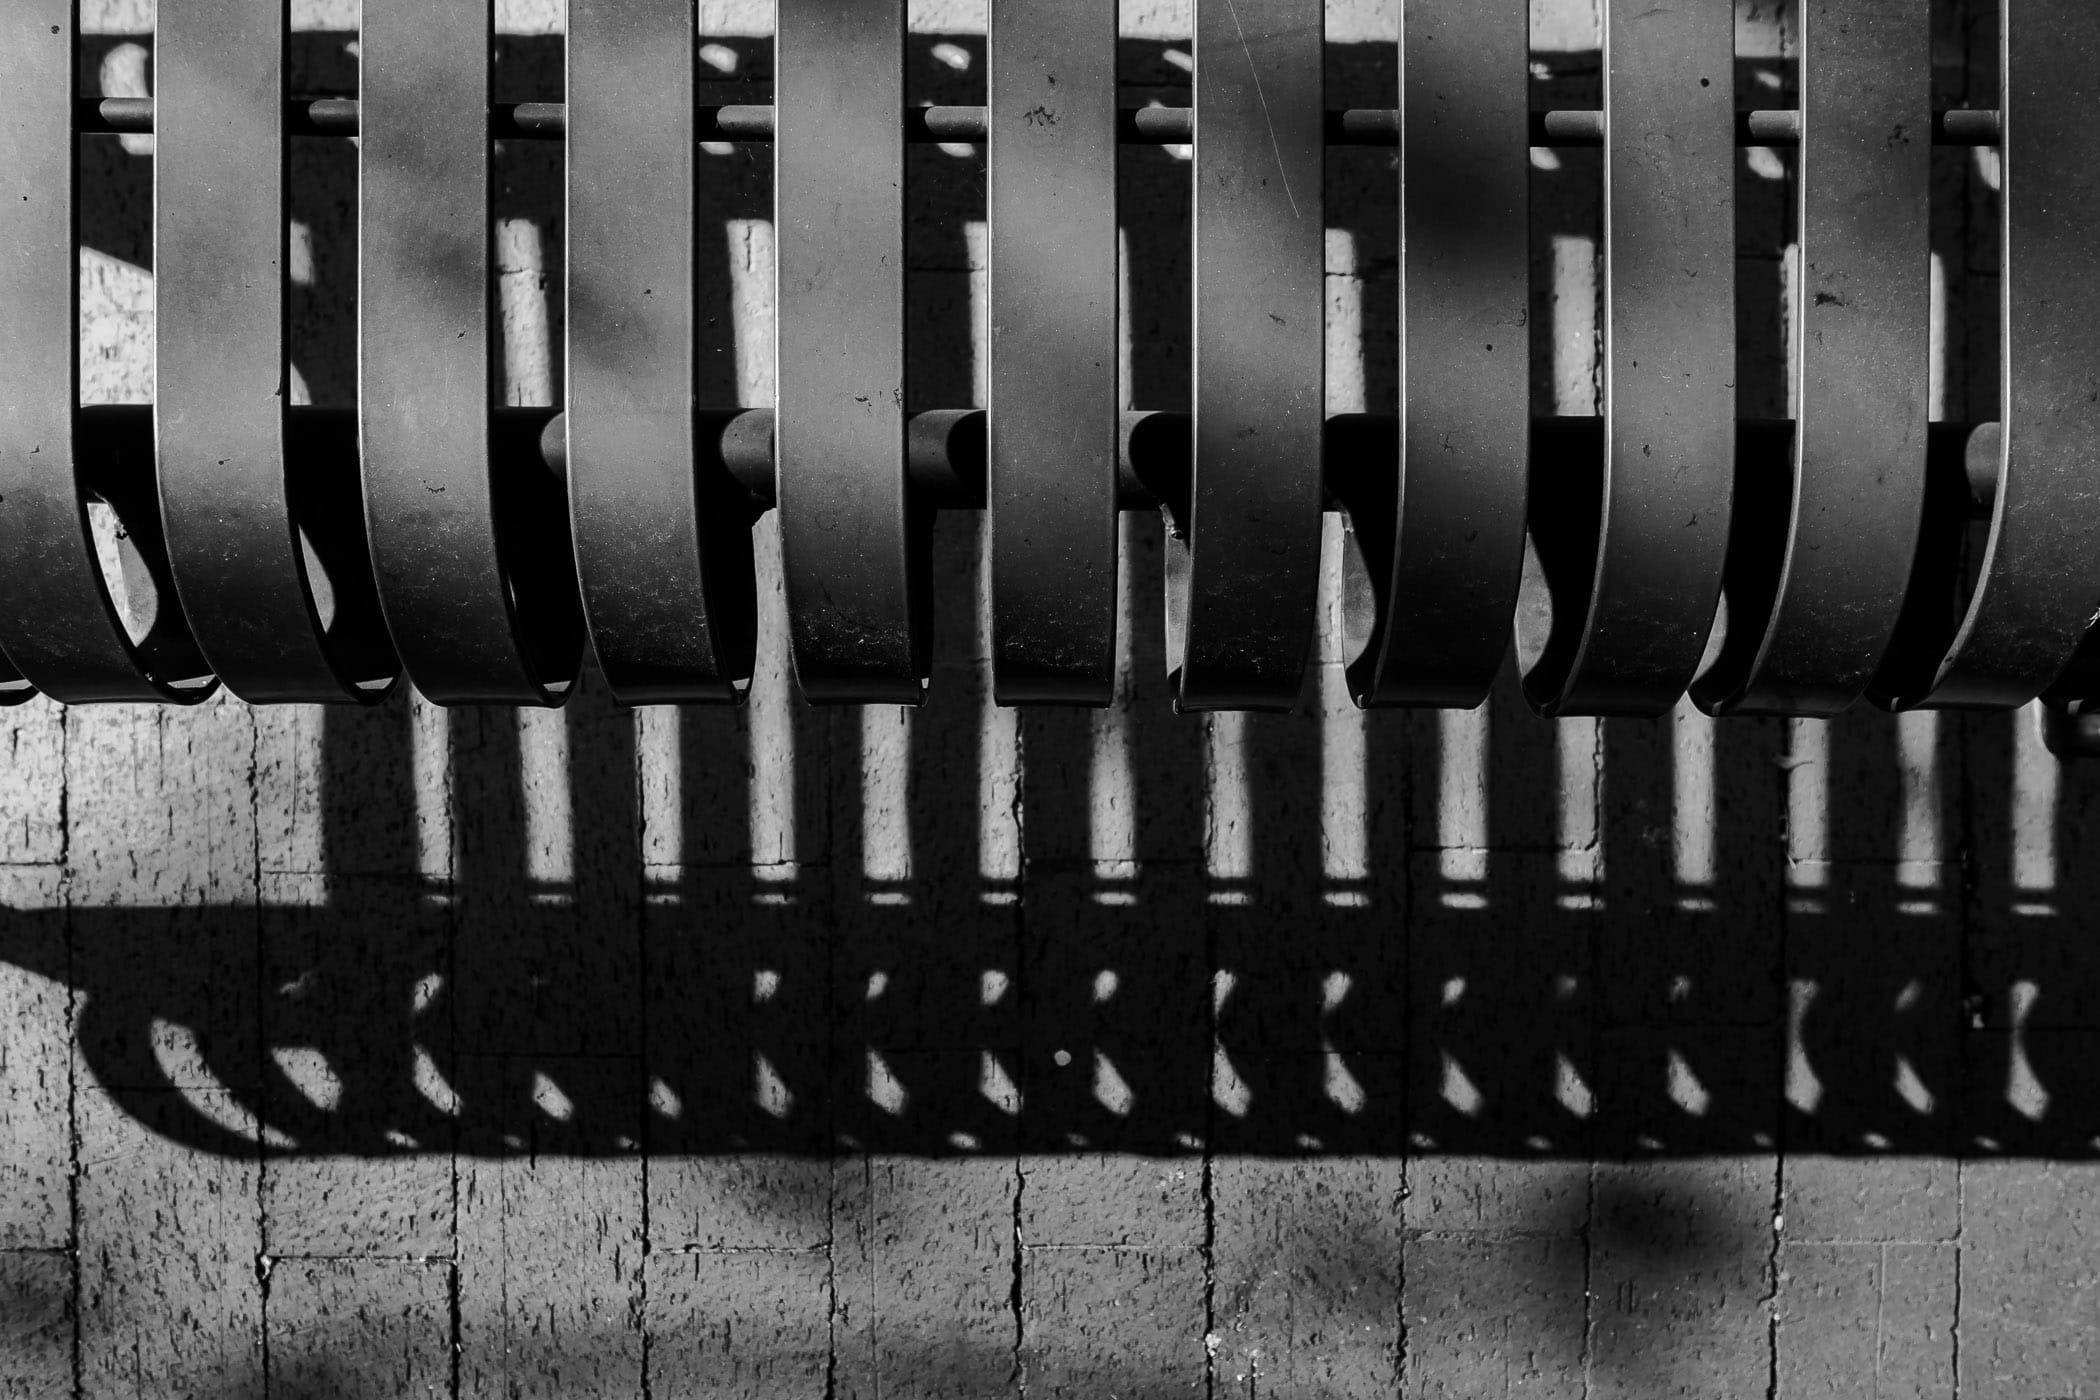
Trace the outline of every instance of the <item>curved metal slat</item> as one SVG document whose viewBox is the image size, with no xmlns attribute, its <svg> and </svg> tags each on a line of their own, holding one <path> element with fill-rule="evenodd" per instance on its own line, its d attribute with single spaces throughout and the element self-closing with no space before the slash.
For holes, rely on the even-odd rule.
<svg viewBox="0 0 2100 1400">
<path fill-rule="evenodd" d="M 1802 273 L 1791 491 L 1781 503 L 1786 535 L 1745 541 L 1744 520 L 1763 513 L 1752 482 L 1737 501 L 1738 529 L 1728 568 L 1729 630 L 1718 658 L 1692 692 L 1711 711 L 1831 716 L 1862 694 L 1890 646 L 1910 580 L 1925 492 L 1929 392 L 1930 20 L 1927 0 L 1864 4 L 1856 0 L 1810 0 L 1801 13 L 1801 142 L 1797 179 Z"/>
<path fill-rule="evenodd" d="M 929 637 L 923 616 L 928 547 L 907 497 L 905 468 L 903 110 L 904 0 L 779 0 L 776 65 L 777 495 L 795 668 L 804 696 L 819 702 L 918 703 L 929 667 Z"/>
<path fill-rule="evenodd" d="M 285 447 L 288 372 L 284 356 L 284 11 L 281 0 L 187 0 L 160 15 L 156 31 L 155 255 L 156 259 L 156 415 L 161 507 L 175 583 L 201 648 L 226 687 L 247 702 L 375 701 L 389 689 L 391 668 L 370 676 L 343 676 L 331 661 L 305 572 L 292 514 Z M 300 462 L 302 474 L 325 469 L 320 462 Z"/>
<path fill-rule="evenodd" d="M 615 696 L 629 704 L 738 700 L 750 677 L 756 626 L 750 512 L 699 459 L 695 425 L 697 148 L 694 130 L 694 12 L 690 0 L 572 0 L 568 41 L 568 484 L 577 566 L 597 660 Z"/>
<path fill-rule="evenodd" d="M 532 526 L 545 524 L 544 503 L 525 498 L 525 481 L 497 481 L 491 469 L 489 269 L 489 15 L 486 5 L 403 0 L 364 0 L 361 31 L 360 420 L 371 549 L 386 618 L 409 679 L 428 699 L 444 704 L 557 702 L 573 677 L 581 639 L 560 603 L 573 593 L 573 565 L 548 539 L 525 539 Z M 517 536 L 508 560 L 501 537 L 508 525 Z"/>
<path fill-rule="evenodd" d="M 1528 14 L 1524 0 L 1408 0 L 1403 20 L 1401 245 L 1402 439 L 1396 488 L 1351 515 L 1378 598 L 1371 641 L 1350 670 L 1359 703 L 1474 707 L 1486 696 L 1508 648 L 1523 557 L 1529 453 Z"/>
<path fill-rule="evenodd" d="M 1735 410 L 1733 16 L 1727 5 L 1608 0 L 1605 32 L 1605 436 L 1601 507 L 1593 543 L 1570 544 L 1554 535 L 1586 529 L 1580 510 L 1560 510 L 1553 488 L 1535 476 L 1534 534 L 1542 558 L 1595 549 L 1587 597 L 1556 608 L 1553 633 L 1524 677 L 1527 697 L 1545 713 L 1658 715 L 1673 707 L 1693 678 L 1713 623 L 1727 548 L 1732 494 Z"/>
<path fill-rule="evenodd" d="M 0 603 L 0 640 L 14 672 L 61 701 L 198 701 L 215 688 L 158 564 L 158 522 L 150 466 L 136 479 L 96 467 L 76 452 L 77 301 L 74 5 L 71 0 L 14 0 L 0 14 L 0 297 L 7 328 L 0 342 L 0 549 L 10 564 Z M 151 629 L 134 645 L 116 612 L 87 527 L 86 500 L 97 495 L 112 496 L 135 533 L 136 556 L 158 587 Z M 22 687 L 0 676 L 0 696 L 27 698 Z"/>
<path fill-rule="evenodd" d="M 1110 703 L 1113 698 L 1116 626 L 1118 393 L 1117 374 L 1116 6 L 1113 0 L 1050 5 L 1040 0 L 994 0 L 989 27 L 989 506 L 994 690 L 999 703 Z"/>
<path fill-rule="evenodd" d="M 2091 62 L 2100 48 L 2100 7 L 2083 0 L 2002 0 L 2001 294 L 2002 426 L 1998 477 L 1989 539 L 1966 615 L 1926 694 L 1888 693 L 1892 706 L 2012 708 L 2051 688 L 2072 660 L 2100 599 L 2100 488 L 2094 484 L 2094 445 L 2100 442 L 2100 281 L 2091 274 L 2100 241 L 2100 177 L 2091 156 L 2100 139 L 2100 79 Z"/>
<path fill-rule="evenodd" d="M 1298 699 L 1313 640 L 1322 517 L 1321 447 L 1324 407 L 1323 8 L 1319 0 L 1198 0 L 1195 19 L 1194 268 L 1194 462 L 1186 540 L 1175 542 L 1170 586 L 1180 589 L 1177 704 L 1183 710 L 1290 709 Z"/>
</svg>

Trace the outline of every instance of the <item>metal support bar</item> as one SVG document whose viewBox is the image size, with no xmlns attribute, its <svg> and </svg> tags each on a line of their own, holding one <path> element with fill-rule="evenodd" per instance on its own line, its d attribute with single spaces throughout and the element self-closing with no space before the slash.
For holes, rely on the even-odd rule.
<svg viewBox="0 0 2100 1400">
<path fill-rule="evenodd" d="M 987 414 L 980 409 L 939 409 L 913 413 L 905 424 L 907 479 L 914 506 L 946 511 L 986 508 Z M 1122 411 L 1118 425 L 1116 502 L 1122 512 L 1182 508 L 1188 491 L 1190 417 L 1186 412 Z M 775 505 L 774 412 L 769 408 L 699 409 L 694 417 L 698 468 L 732 482 L 754 513 Z M 89 491 L 97 495 L 119 489 L 120 480 L 153 470 L 153 407 L 149 404 L 87 406 L 79 411 L 78 445 Z M 1400 420 L 1393 414 L 1350 413 L 1326 417 L 1322 450 L 1329 508 L 1340 508 L 1356 480 L 1397 471 Z M 1928 474 L 1964 495 L 1971 516 L 1988 520 L 1995 497 L 1999 424 L 1934 422 L 1928 430 Z M 568 422 L 561 409 L 497 408 L 492 413 L 492 470 L 509 479 L 538 469 L 558 483 L 567 480 Z M 323 472 L 356 472 L 357 418 L 352 409 L 298 406 L 287 409 L 287 454 Z M 1601 453 L 1602 419 L 1594 417 L 1543 417 L 1530 420 L 1532 458 L 1557 463 Z M 1752 473 L 1767 469 L 1788 477 L 1793 421 L 1754 419 L 1737 422 L 1738 457 Z"/>
<path fill-rule="evenodd" d="M 973 106 L 927 106 L 904 110 L 905 141 L 917 144 L 982 142 L 988 138 L 986 108 Z M 774 138 L 775 108 L 772 104 L 703 105 L 696 109 L 696 140 L 769 143 Z M 1194 141 L 1194 119 L 1190 107 L 1121 108 L 1117 123 L 1118 141 L 1130 145 L 1181 145 Z M 565 140 L 567 107 L 559 102 L 492 105 L 488 129 L 495 140 Z M 78 130 L 85 135 L 153 134 L 154 98 L 107 97 L 79 99 Z M 293 136 L 348 138 L 360 133 L 360 101 L 355 98 L 303 98 L 290 101 L 286 131 Z M 1330 109 L 1324 116 L 1327 145 L 1397 147 L 1401 135 L 1398 109 Z M 1602 111 L 1563 108 L 1529 114 L 1530 145 L 1543 147 L 1601 147 L 1605 139 Z M 1996 146 L 2000 139 L 2000 113 L 1995 110 L 1949 109 L 1932 115 L 1931 144 L 1941 146 Z M 1746 146 L 1791 147 L 1800 144 L 1800 112 L 1789 109 L 1760 109 L 1736 114 L 1736 143 Z"/>
</svg>

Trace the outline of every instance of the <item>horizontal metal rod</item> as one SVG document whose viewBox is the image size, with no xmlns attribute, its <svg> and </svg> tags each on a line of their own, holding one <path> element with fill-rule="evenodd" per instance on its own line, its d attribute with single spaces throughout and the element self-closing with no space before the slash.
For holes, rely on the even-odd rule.
<svg viewBox="0 0 2100 1400">
<path fill-rule="evenodd" d="M 970 106 L 932 106 L 907 109 L 903 117 L 908 141 L 919 143 L 972 143 L 987 139 L 986 108 Z M 764 143 L 773 139 L 775 110 L 769 103 L 698 107 L 698 140 Z M 1195 122 L 1189 107 L 1124 108 L 1119 115 L 1119 139 L 1126 145 L 1174 145 L 1192 142 Z M 1399 144 L 1400 117 L 1396 109 L 1336 109 L 1326 113 L 1326 138 L 1329 145 L 1391 147 Z M 563 140 L 566 132 L 566 108 L 562 103 L 499 104 L 491 108 L 490 127 L 493 139 Z M 353 98 L 296 99 L 288 105 L 287 130 L 295 136 L 352 137 L 359 132 L 359 102 Z M 1606 137 L 1603 113 L 1591 110 L 1555 110 L 1531 113 L 1531 144 L 1544 147 L 1601 147 Z M 84 134 L 150 134 L 154 128 L 153 98 L 101 98 L 81 100 L 78 129 Z M 1935 114 L 1931 134 L 1934 145 L 1991 146 L 2001 139 L 1998 111 L 1955 109 Z M 1800 143 L 1800 113 L 1776 108 L 1738 113 L 1738 144 L 1789 148 Z"/>
<path fill-rule="evenodd" d="M 945 510 L 983 509 L 986 501 L 987 453 L 986 413 L 981 409 L 916 412 L 907 423 L 907 471 L 913 497 L 921 506 Z M 1187 502 L 1191 469 L 1190 414 L 1164 411 L 1127 411 L 1119 419 L 1118 504 L 1124 510 L 1182 509 Z M 698 411 L 695 418 L 703 470 L 718 469 L 741 486 L 756 511 L 774 506 L 774 411 L 752 408 Z M 1339 414 L 1328 417 L 1323 442 L 1324 469 L 1331 497 L 1347 498 L 1360 483 L 1397 470 L 1400 420 L 1393 414 Z M 567 479 L 566 421 L 559 410 L 541 407 L 493 409 L 492 436 L 498 472 L 539 470 Z M 127 474 L 152 467 L 154 435 L 153 408 L 136 404 L 82 408 L 79 421 L 82 458 L 92 475 L 98 463 Z M 1930 423 L 1927 455 L 1942 471 L 1963 470 L 1976 512 L 1987 514 L 1996 494 L 1999 424 Z M 357 414 L 352 409 L 299 407 L 287 411 L 287 457 L 293 463 L 356 462 Z M 1531 450 L 1534 469 L 1566 458 L 1576 461 L 1601 456 L 1603 420 L 1597 417 L 1533 418 Z M 1788 462 L 1794 427 L 1789 420 L 1743 420 L 1738 425 L 1738 451 L 1747 464 Z"/>
</svg>

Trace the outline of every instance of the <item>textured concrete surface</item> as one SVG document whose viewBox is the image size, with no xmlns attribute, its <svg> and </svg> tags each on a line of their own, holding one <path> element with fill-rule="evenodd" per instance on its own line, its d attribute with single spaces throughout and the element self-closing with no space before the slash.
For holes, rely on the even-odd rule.
<svg viewBox="0 0 2100 1400">
<path fill-rule="evenodd" d="M 1309 1396 L 2100 1396 L 2100 1089 L 2099 867 L 2086 825 L 2100 777 L 2043 752 L 2029 716 L 1851 716 L 1835 723 L 1535 721 L 1508 686 L 1476 713 L 1358 716 L 1340 684 L 1337 551 L 1320 666 L 1297 716 L 1175 718 L 1164 686 L 1159 523 L 1126 519 L 1124 702 L 1108 712 L 999 712 L 986 703 L 976 521 L 947 516 L 938 535 L 939 674 L 924 710 L 812 711 L 794 701 L 769 584 L 765 655 L 746 711 L 616 711 L 591 684 L 564 714 L 436 710 L 403 696 L 372 712 L 16 708 L 0 731 L 0 1396 Z M 150 140 L 84 142 L 82 392 L 92 402 L 151 396 Z M 913 152 L 912 379 L 922 405 L 975 402 L 983 269 L 981 152 Z M 1329 401 L 1341 411 L 1394 400 L 1395 178 L 1389 154 L 1350 151 L 1329 163 Z M 1535 155 L 1534 359 L 1538 412 L 1595 412 L 1597 162 L 1568 150 Z M 355 161 L 347 145 L 305 142 L 293 154 L 295 392 L 322 404 L 354 397 Z M 1141 408 L 1187 402 L 1186 165 L 1170 150 L 1125 155 L 1128 393 Z M 560 167 L 542 147 L 497 152 L 504 400 L 560 401 Z M 1993 174 L 1969 152 L 1942 152 L 1938 172 L 1936 408 L 1949 419 L 1995 413 Z M 729 151 L 714 172 L 721 221 L 697 250 L 717 309 L 701 398 L 763 404 L 771 392 L 766 164 Z M 1741 177 L 1742 412 L 1786 414 L 1791 157 L 1745 151 Z M 1391 105 L 1397 0 L 1330 3 L 1330 99 Z M 981 90 L 983 5 L 915 5 L 913 96 L 963 102 Z M 150 92 L 150 0 L 84 3 L 84 91 Z M 1538 105 L 1596 101 L 1595 8 L 1536 0 Z M 508 99 L 559 95 L 561 4 L 501 0 L 498 83 Z M 1186 3 L 1124 3 L 1126 79 L 1138 101 L 1187 83 Z M 300 84 L 331 92 L 354 84 L 352 0 L 294 0 Z M 1940 99 L 1990 105 L 1993 28 L 1948 4 L 1935 13 Z M 1745 106 L 1786 102 L 1787 8 L 1740 0 L 1738 89 Z M 770 22 L 757 0 L 701 0 L 718 75 L 764 93 Z"/>
<path fill-rule="evenodd" d="M 1760 822 L 1730 835 L 1741 883 L 1708 895 L 1670 875 L 1689 720 L 1603 727 L 1597 827 L 1572 884 L 1568 851 L 1450 845 L 1405 802 L 1367 804 L 1366 877 L 1328 882 L 1323 853 L 1349 841 L 1313 801 L 1337 739 L 1316 716 L 1246 723 L 1231 750 L 1197 724 L 1188 750 L 1132 755 L 1130 800 L 1186 823 L 1182 854 L 1034 860 L 1031 814 L 1058 801 L 1032 775 L 1097 762 L 1100 718 L 1029 717 L 1015 746 L 1020 873 L 986 881 L 980 696 L 958 685 L 895 744 L 896 714 L 781 715 L 798 740 L 766 763 L 831 758 L 789 866 L 642 864 L 646 725 L 586 698 L 562 725 L 567 753 L 545 768 L 513 715 L 450 715 L 446 763 L 420 772 L 416 706 L 272 724 L 241 708 L 14 712 L 11 739 L 60 748 L 44 800 L 65 807 L 64 845 L 13 867 L 1 958 L 8 991 L 4 1368 L 9 1393 L 980 1394 L 1402 1394 L 1835 1395 L 2092 1394 L 2094 1102 L 2078 1056 L 2092 1036 L 2081 815 L 2096 779 L 2043 758 L 2015 718 L 1960 721 L 1920 756 L 1938 794 L 1912 815 L 1944 824 L 1944 895 L 1928 910 L 1896 860 L 1840 878 L 1788 853 L 1807 834 L 1766 809 L 1824 801 L 1832 845 L 1904 812 L 1903 774 L 1804 793 L 1900 737 L 1878 718 L 1750 741 L 1712 790 Z M 2016 917 L 1974 873 L 2004 860 L 1975 773 L 1993 752 L 2054 793 L 2052 885 Z M 1441 787 L 1441 768 L 1556 739 L 1499 708 L 1487 755 L 1437 743 L 1438 718 L 1376 717 L 1343 744 L 1390 791 Z M 688 831 L 749 805 L 762 716 L 692 715 L 676 749 L 713 779 L 664 802 Z M 299 825 L 304 801 L 321 833 L 313 886 L 264 869 L 257 831 Z M 526 871 L 533 830 L 567 821 L 571 869 L 542 881 Z M 1257 824 L 1251 873 L 1210 874 L 1232 821 Z"/>
</svg>

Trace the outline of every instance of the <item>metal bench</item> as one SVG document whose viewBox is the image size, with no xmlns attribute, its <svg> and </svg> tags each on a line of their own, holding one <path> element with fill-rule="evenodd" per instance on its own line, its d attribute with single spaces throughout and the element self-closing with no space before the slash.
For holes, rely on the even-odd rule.
<svg viewBox="0 0 2100 1400">
<path fill-rule="evenodd" d="M 2085 0 L 2003 0 L 2002 111 L 1932 111 L 1927 3 L 1803 0 L 1798 108 L 1738 111 L 1730 6 L 1607 3 L 1601 112 L 1529 110 L 1525 0 L 1407 0 L 1398 110 L 1328 110 L 1322 88 L 1321 0 L 1198 0 L 1190 107 L 1119 108 L 1115 4 L 1002 0 L 990 12 L 988 107 L 906 107 L 903 0 L 779 0 L 774 106 L 702 104 L 692 0 L 571 0 L 566 104 L 491 105 L 485 6 L 364 0 L 358 97 L 306 99 L 286 91 L 282 0 L 165 0 L 157 22 L 155 98 L 79 95 L 72 0 L 13 0 L 0 27 L 0 548 L 11 562 L 0 605 L 5 700 L 197 702 L 221 685 L 248 702 L 376 702 L 404 680 L 438 703 L 561 704 L 589 647 L 615 695 L 632 704 L 738 702 L 755 645 L 753 520 L 778 510 L 795 670 L 811 701 L 916 703 L 929 679 L 928 522 L 936 509 L 988 510 L 994 691 L 1002 703 L 1108 704 L 1114 685 L 1118 510 L 1160 508 L 1170 520 L 1169 659 L 1182 709 L 1285 709 L 1297 702 L 1312 645 L 1323 511 L 1344 511 L 1359 578 L 1350 687 L 1361 705 L 1474 706 L 1519 633 L 1525 693 L 1542 713 L 1658 715 L 1688 694 L 1709 713 L 1831 715 L 1849 706 L 2005 708 L 2048 698 L 2067 749 L 2100 682 L 2100 643 L 2084 644 L 2100 592 L 2100 221 L 2100 9 Z M 907 143 L 988 143 L 989 407 L 907 413 L 904 308 Z M 75 371 L 78 137 L 154 133 L 157 381 L 153 407 L 80 408 Z M 695 409 L 693 236 L 706 205 L 700 141 L 771 142 L 775 173 L 778 405 Z M 491 140 L 567 142 L 567 400 L 561 411 L 497 409 L 488 391 Z M 1323 165 L 1336 143 L 1398 148 L 1401 413 L 1328 419 L 1323 407 Z M 1928 162 L 1933 144 L 1996 145 L 2002 162 L 2002 423 L 1928 424 Z M 1602 416 L 1534 420 L 1527 374 L 1529 149 L 1545 144 L 1603 147 Z M 1118 150 L 1134 143 L 1191 144 L 1194 400 L 1185 414 L 1126 413 L 1117 386 Z M 360 140 L 359 409 L 290 407 L 284 344 L 285 143 Z M 1798 147 L 1798 422 L 1737 422 L 1734 165 L 1740 143 Z M 131 561 L 160 601 L 141 636 L 119 619 L 85 522 L 90 499 L 123 503 Z"/>
</svg>

